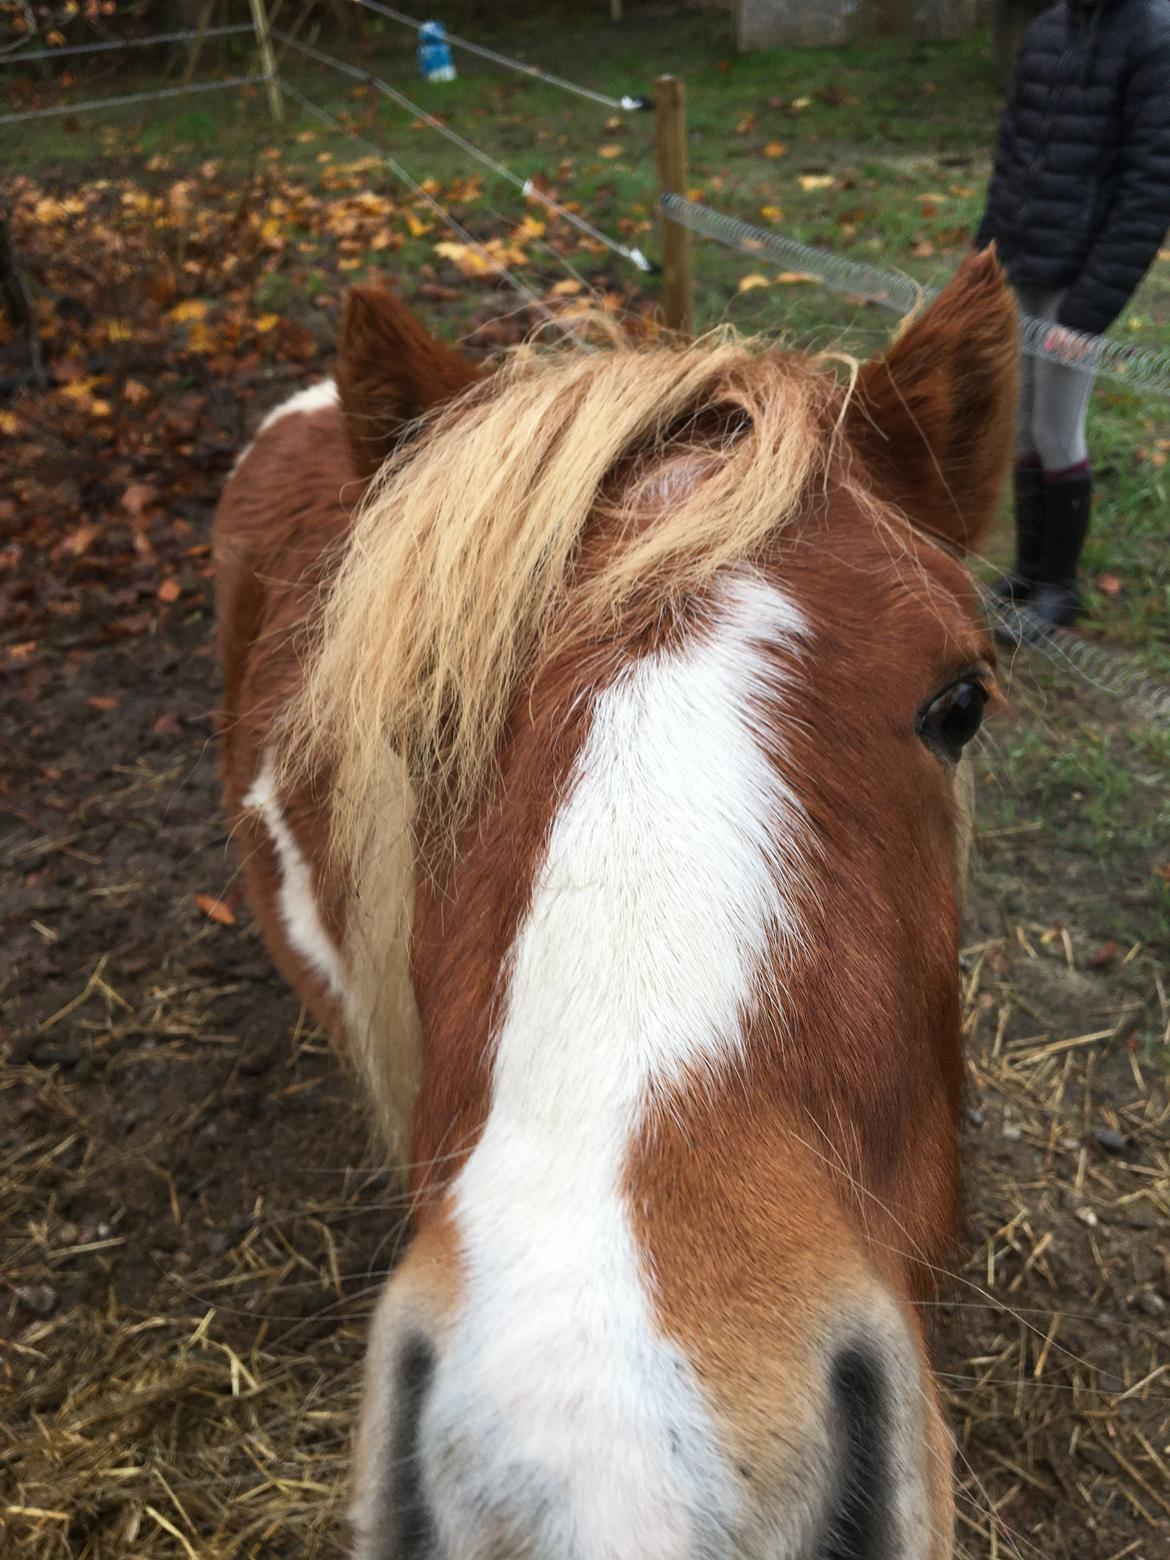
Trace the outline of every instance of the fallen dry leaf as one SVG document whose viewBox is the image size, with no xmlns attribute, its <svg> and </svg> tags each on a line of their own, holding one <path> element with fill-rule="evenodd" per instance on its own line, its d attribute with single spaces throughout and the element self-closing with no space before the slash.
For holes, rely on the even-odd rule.
<svg viewBox="0 0 1170 1560">
<path fill-rule="evenodd" d="M 832 175 L 800 175 L 797 180 L 803 191 L 809 192 L 827 188 L 831 186 L 834 181 Z"/>
<path fill-rule="evenodd" d="M 478 250 L 469 245 L 452 242 L 439 242 L 434 246 L 436 253 L 452 262 L 462 275 L 470 277 L 482 276 L 491 273 L 493 268 L 485 256 Z"/>
<path fill-rule="evenodd" d="M 176 323 L 185 323 L 201 320 L 205 317 L 207 310 L 207 305 L 205 301 L 197 299 L 189 299 L 181 302 L 168 311 L 167 318 Z"/>
<path fill-rule="evenodd" d="M 145 483 L 132 483 L 122 492 L 122 506 L 133 519 L 140 520 L 148 507 L 157 501 L 159 495 L 153 487 Z"/>
<path fill-rule="evenodd" d="M 78 376 L 71 379 L 60 387 L 60 394 L 72 400 L 83 400 L 90 397 L 94 387 L 104 381 L 104 376 Z"/>
<path fill-rule="evenodd" d="M 221 925 L 230 926 L 236 924 L 236 916 L 229 906 L 222 900 L 206 894 L 200 893 L 195 896 L 195 902 L 200 911 L 209 919 Z"/>
<path fill-rule="evenodd" d="M 99 528 L 91 522 L 85 522 L 74 528 L 64 539 L 61 545 L 64 552 L 74 557 L 78 557 L 86 553 L 99 533 Z"/>
</svg>

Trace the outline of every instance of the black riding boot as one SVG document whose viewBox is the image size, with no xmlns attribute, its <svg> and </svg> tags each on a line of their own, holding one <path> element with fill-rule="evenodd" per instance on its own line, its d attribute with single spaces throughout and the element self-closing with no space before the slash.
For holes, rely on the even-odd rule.
<svg viewBox="0 0 1170 1560">
<path fill-rule="evenodd" d="M 1019 605 L 1029 600 L 1039 579 L 1045 539 L 1046 501 L 1046 486 L 1042 469 L 1039 465 L 1017 465 L 1014 472 L 1014 506 L 1016 557 L 1015 566 L 991 586 L 990 593 L 995 599 L 1006 606 Z"/>
<path fill-rule="evenodd" d="M 1046 520 L 1044 546 L 1037 583 L 1026 606 L 1020 613 L 1022 639 L 1041 639 L 1052 628 L 1072 623 L 1078 615 L 1081 604 L 1077 574 L 1079 560 L 1089 528 L 1092 492 L 1092 477 L 1087 473 L 1047 487 L 1046 498 Z"/>
</svg>

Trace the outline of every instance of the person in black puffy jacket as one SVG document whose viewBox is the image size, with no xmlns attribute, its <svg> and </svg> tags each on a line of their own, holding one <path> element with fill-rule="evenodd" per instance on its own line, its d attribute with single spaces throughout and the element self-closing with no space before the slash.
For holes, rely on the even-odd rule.
<svg viewBox="0 0 1170 1560">
<path fill-rule="evenodd" d="M 1092 484 L 1084 427 L 1092 379 L 1092 352 L 1078 336 L 1106 332 L 1141 281 L 1170 226 L 1170 0 L 1062 0 L 1032 21 L 1022 40 L 1014 81 L 1000 130 L 985 211 L 976 239 L 980 247 L 994 240 L 1026 314 L 1054 322 L 1045 342 L 1054 357 L 1023 357 L 1015 493 L 1017 562 L 994 589 L 1002 601 L 1021 603 L 1017 631 L 1027 638 L 1074 619 L 1079 608 L 1077 565 L 1089 525 Z"/>
</svg>

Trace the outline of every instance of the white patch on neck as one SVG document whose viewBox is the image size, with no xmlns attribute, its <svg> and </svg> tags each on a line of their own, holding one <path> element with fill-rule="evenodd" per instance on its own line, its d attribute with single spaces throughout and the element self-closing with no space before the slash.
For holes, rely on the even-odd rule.
<svg viewBox="0 0 1170 1560">
<path fill-rule="evenodd" d="M 331 379 L 326 379 L 299 391 L 269 412 L 262 421 L 257 431 L 257 437 L 284 417 L 296 413 L 309 413 L 339 404 L 336 383 Z"/>
<path fill-rule="evenodd" d="M 311 867 L 301 851 L 283 813 L 276 787 L 274 749 L 265 752 L 252 786 L 243 799 L 243 807 L 259 812 L 273 842 L 280 870 L 278 902 L 281 917 L 290 942 L 314 972 L 323 978 L 334 997 L 343 995 L 342 967 L 338 951 L 323 922 L 314 891 Z"/>
<path fill-rule="evenodd" d="M 427 1502 L 451 1555 L 496 1555 L 510 1518 L 530 1554 L 578 1560 L 674 1560 L 722 1552 L 737 1519 L 736 1484 L 691 1365 L 655 1324 L 651 1275 L 631 1231 L 623 1181 L 627 1160 L 653 1097 L 687 1079 L 724 1072 L 741 1055 L 743 1017 L 771 939 L 797 944 L 796 888 L 807 830 L 801 809 L 765 756 L 756 726 L 762 699 L 783 692 L 783 673 L 764 648 L 770 641 L 796 651 L 807 631 L 795 606 L 755 577 L 736 577 L 721 591 L 712 627 L 680 650 L 647 656 L 598 698 L 567 803 L 554 822 L 528 916 L 513 945 L 506 1009 L 496 1048 L 491 1104 L 482 1138 L 453 1187 L 467 1304 L 443 1353 L 421 1421 L 420 1451 Z"/>
<path fill-rule="evenodd" d="M 266 415 L 259 426 L 255 436 L 239 453 L 233 465 L 232 472 L 237 471 L 255 447 L 256 439 L 281 419 L 294 413 L 315 411 L 338 404 L 338 393 L 336 383 L 330 378 L 297 392 L 287 400 L 279 404 Z"/>
</svg>

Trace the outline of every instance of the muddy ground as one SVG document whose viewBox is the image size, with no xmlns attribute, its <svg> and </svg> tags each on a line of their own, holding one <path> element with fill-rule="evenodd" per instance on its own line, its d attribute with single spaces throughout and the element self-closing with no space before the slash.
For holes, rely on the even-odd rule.
<svg viewBox="0 0 1170 1560">
<path fill-rule="evenodd" d="M 127 451 L 108 491 L 91 491 L 76 449 L 55 452 L 75 504 L 107 508 L 102 534 L 70 549 L 75 519 L 14 530 L 2 557 L 4 682 L 0 705 L 0 1025 L 0 1219 L 5 1247 L 0 1310 L 2 1552 L 78 1556 L 337 1555 L 364 1320 L 401 1235 L 401 1202 L 376 1160 L 352 1084 L 272 971 L 240 895 L 234 859 L 218 819 L 213 716 L 220 686 L 213 650 L 207 532 L 212 503 L 242 433 L 292 382 L 284 369 L 232 401 L 208 385 L 187 390 L 175 438 L 183 479 L 165 507 L 150 491 L 158 448 Z M 957 1275 L 941 1275 L 937 1355 L 959 1437 L 963 1553 L 1068 1560 L 1163 1560 L 1170 1551 L 1170 1312 L 1165 901 L 1145 817 L 1162 806 L 1148 744 L 1116 700 L 1062 672 L 1018 664 L 1012 681 L 1017 714 L 983 750 L 985 814 L 965 968 L 970 1049 L 968 1258 Z M 1033 733 L 1056 742 L 1074 718 L 1078 729 L 1110 731 L 1110 761 L 1137 776 L 1114 830 L 1087 824 L 1084 782 L 1056 782 Z"/>
</svg>

